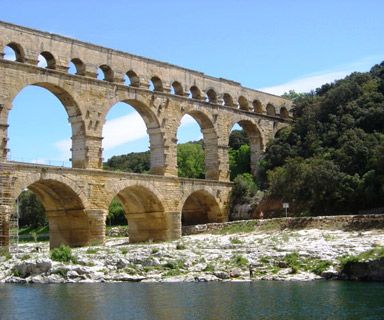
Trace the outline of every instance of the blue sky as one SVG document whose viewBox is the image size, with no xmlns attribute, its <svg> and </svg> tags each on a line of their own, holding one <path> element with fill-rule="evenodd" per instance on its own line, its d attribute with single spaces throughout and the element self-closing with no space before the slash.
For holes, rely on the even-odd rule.
<svg viewBox="0 0 384 320">
<path fill-rule="evenodd" d="M 115 0 L 106 1 L 96 0 L 91 1 L 73 0 L 59 1 L 37 0 L 1 0 L 0 20 L 59 34 L 198 70 L 213 76 L 226 78 L 240 82 L 245 86 L 279 94 L 292 89 L 304 92 L 344 76 L 353 71 L 367 71 L 374 64 L 384 60 L 384 42 L 382 38 L 384 27 L 384 0 L 297 1 L 205 0 L 184 1 L 168 0 L 129 1 Z M 26 87 L 16 98 L 9 119 L 9 131 L 11 158 L 43 162 L 48 160 L 63 161 L 68 159 L 70 131 L 65 111 L 54 96 L 42 89 Z M 108 126 L 116 128 L 119 123 L 132 122 L 133 133 L 123 132 L 121 136 L 116 135 L 116 131 L 105 129 L 105 158 L 118 154 L 147 149 L 148 142 L 139 117 L 129 113 L 131 109 L 124 105 L 113 108 L 107 118 L 114 122 Z M 180 141 L 199 139 L 200 133 L 194 122 L 187 119 L 179 135 Z M 51 115 L 38 126 L 35 121 L 46 109 Z M 40 141 L 36 145 L 31 141 Z"/>
</svg>

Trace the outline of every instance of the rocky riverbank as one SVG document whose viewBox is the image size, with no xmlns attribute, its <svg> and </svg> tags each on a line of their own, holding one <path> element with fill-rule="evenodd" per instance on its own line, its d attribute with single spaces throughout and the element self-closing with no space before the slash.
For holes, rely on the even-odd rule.
<svg viewBox="0 0 384 320">
<path fill-rule="evenodd" d="M 381 250 L 384 246 L 384 229 L 358 230 L 328 230 L 313 228 L 298 230 L 293 229 L 280 230 L 267 225 L 256 227 L 248 223 L 240 223 L 207 233 L 184 236 L 181 240 L 162 243 L 128 244 L 127 238 L 107 238 L 106 245 L 72 249 L 71 261 L 65 263 L 51 260 L 48 243 L 30 243 L 20 244 L 17 253 L 0 256 L 0 283 L 49 283 L 92 282 L 136 281 L 147 282 L 196 281 L 239 281 L 262 280 L 292 280 L 305 281 L 326 278 L 349 278 L 344 274 L 339 273 L 340 265 L 352 257 L 376 248 Z"/>
</svg>

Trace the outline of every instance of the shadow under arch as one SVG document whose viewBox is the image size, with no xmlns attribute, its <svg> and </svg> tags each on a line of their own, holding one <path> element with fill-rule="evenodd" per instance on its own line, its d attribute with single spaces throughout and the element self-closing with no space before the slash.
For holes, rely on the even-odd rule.
<svg viewBox="0 0 384 320">
<path fill-rule="evenodd" d="M 215 198 L 212 194 L 205 190 L 198 190 L 191 193 L 186 199 L 183 204 L 182 209 L 182 225 L 184 226 L 217 222 L 223 222 L 223 216 L 220 208 Z"/>
<path fill-rule="evenodd" d="M 123 207 L 128 225 L 129 242 L 131 243 L 149 241 L 164 241 L 168 239 L 168 226 L 167 219 L 163 205 L 157 194 L 147 187 L 140 185 L 133 185 L 126 187 L 117 193 L 116 197 L 120 202 Z"/>
<path fill-rule="evenodd" d="M 257 163 L 261 156 L 265 148 L 265 145 L 262 133 L 258 126 L 253 122 L 249 120 L 238 120 L 231 123 L 231 128 L 233 128 L 235 124 L 238 124 L 245 132 L 249 140 L 250 148 L 250 161 L 251 171 L 252 175 L 256 176 L 258 168 L 257 167 Z"/>
<path fill-rule="evenodd" d="M 119 99 L 115 99 L 112 104 L 110 103 L 104 115 L 105 120 L 108 113 L 116 104 L 120 103 L 124 103 L 136 110 L 143 120 L 145 124 L 147 129 L 147 133 L 149 137 L 150 151 L 150 174 L 160 175 L 164 175 L 166 171 L 164 149 L 164 142 L 163 133 L 161 129 L 160 122 L 158 118 L 147 103 L 142 101 L 137 98 L 123 98 Z"/>
<path fill-rule="evenodd" d="M 44 207 L 48 219 L 49 227 L 50 248 L 54 248 L 63 244 L 73 247 L 79 247 L 89 244 L 90 240 L 90 226 L 88 217 L 84 209 L 84 204 L 80 197 L 71 187 L 64 183 L 53 179 L 44 179 L 33 182 L 26 187 L 35 194 Z"/>
<path fill-rule="evenodd" d="M 57 85 L 49 82 L 31 81 L 31 82 L 22 84 L 20 87 L 16 88 L 10 101 L 14 101 L 17 95 L 21 93 L 27 86 L 38 87 L 45 89 L 51 93 L 60 101 L 68 116 L 68 121 L 70 122 L 72 134 L 71 138 L 72 144 L 71 148 L 72 152 L 72 168 L 84 168 L 88 165 L 86 164 L 85 131 L 85 125 L 82 117 L 82 113 L 77 103 L 73 97 L 69 92 Z M 5 117 L 8 125 L 8 119 L 9 113 Z M 7 108 L 3 108 L 4 112 L 8 112 Z"/>
<path fill-rule="evenodd" d="M 197 122 L 200 127 L 201 131 L 203 135 L 203 144 L 205 159 L 205 179 L 218 180 L 220 176 L 219 168 L 218 149 L 218 137 L 215 126 L 211 120 L 208 115 L 201 111 L 197 110 L 191 110 L 184 113 L 181 118 L 186 115 L 190 116 Z"/>
</svg>

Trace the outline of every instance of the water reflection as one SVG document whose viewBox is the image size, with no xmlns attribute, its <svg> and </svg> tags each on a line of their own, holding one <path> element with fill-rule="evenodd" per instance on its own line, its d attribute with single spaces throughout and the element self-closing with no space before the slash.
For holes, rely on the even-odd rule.
<svg viewBox="0 0 384 320">
<path fill-rule="evenodd" d="M 84 284 L 40 285 L 0 285 L 0 319 L 137 319 L 143 320 L 150 319 L 168 320 L 211 319 L 230 320 L 243 319 L 381 319 L 384 311 L 383 283 L 332 282 L 320 281 L 307 283 L 283 282 L 224 283 L 180 283 L 172 284 L 148 283 Z"/>
</svg>

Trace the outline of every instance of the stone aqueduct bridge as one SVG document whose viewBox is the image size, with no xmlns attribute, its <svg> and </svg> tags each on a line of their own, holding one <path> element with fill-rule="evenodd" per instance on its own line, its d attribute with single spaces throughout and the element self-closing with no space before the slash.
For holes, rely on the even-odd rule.
<svg viewBox="0 0 384 320">
<path fill-rule="evenodd" d="M 252 171 L 257 172 L 256 163 L 269 140 L 273 138 L 277 131 L 291 122 L 291 102 L 276 96 L 245 88 L 233 81 L 211 77 L 199 72 L 60 36 L 6 23 L 0 21 L 0 48 L 10 47 L 15 53 L 15 61 L 0 59 L 0 175 L 1 179 L 0 208 L 3 238 L 8 233 L 7 224 L 17 196 L 26 188 L 32 190 L 39 198 L 45 207 L 50 227 L 51 247 L 63 243 L 76 246 L 103 241 L 107 208 L 112 199 L 117 196 L 123 204 L 129 224 L 130 241 L 177 239 L 181 234 L 181 223 L 191 224 L 195 222 L 222 221 L 227 220 L 227 205 L 230 191 L 228 157 L 228 142 L 231 129 L 236 122 L 245 130 L 250 140 Z M 72 130 L 72 168 L 68 169 L 11 162 L 7 160 L 8 148 L 8 116 L 12 108 L 12 102 L 18 93 L 28 85 L 40 86 L 50 91 L 61 101 L 67 113 Z M 102 171 L 102 151 L 103 127 L 108 112 L 117 102 L 124 102 L 132 106 L 142 117 L 147 127 L 150 143 L 151 167 L 149 175 L 142 175 Z M 199 123 L 203 135 L 205 155 L 206 180 L 177 178 L 177 131 L 182 117 L 187 114 L 191 116 Z M 39 54 L 45 58 L 47 66 L 43 68 L 38 66 Z M 76 66 L 76 73 L 70 75 L 68 66 L 71 61 Z M 98 79 L 97 71 L 103 74 L 104 80 Z"/>
</svg>

